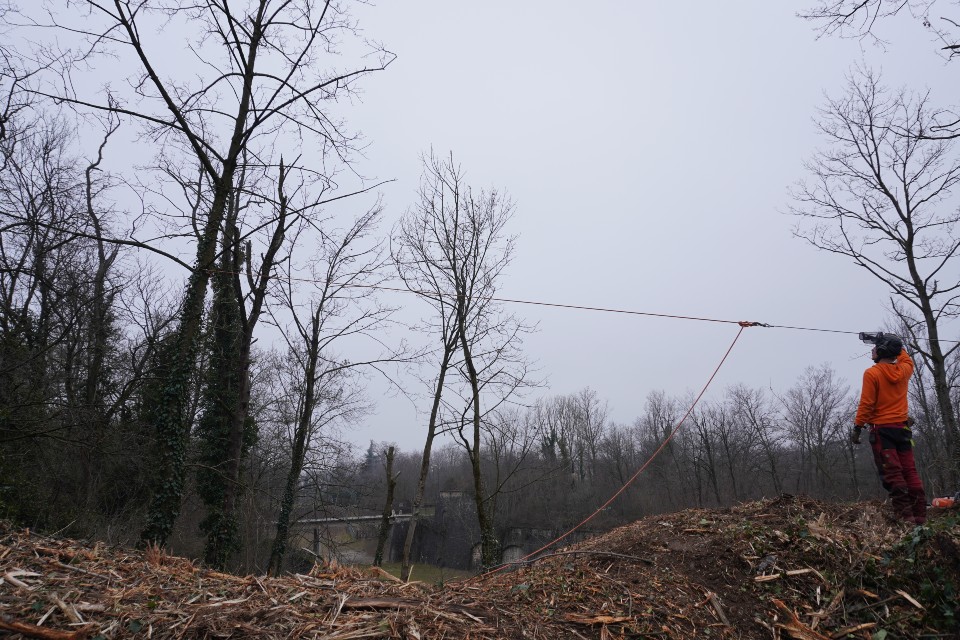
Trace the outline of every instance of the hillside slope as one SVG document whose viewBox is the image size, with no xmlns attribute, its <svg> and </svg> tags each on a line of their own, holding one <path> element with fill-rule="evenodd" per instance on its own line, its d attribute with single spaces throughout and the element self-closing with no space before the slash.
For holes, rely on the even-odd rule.
<svg viewBox="0 0 960 640">
<path fill-rule="evenodd" d="M 933 512 L 927 527 L 911 529 L 886 520 L 878 503 L 831 504 L 784 496 L 721 510 L 692 510 L 645 519 L 507 571 L 446 585 L 401 584 L 375 572 L 318 565 L 310 574 L 277 578 L 233 576 L 206 570 L 185 559 L 38 536 L 8 527 L 0 529 L 0 629 L 53 640 L 96 637 L 205 638 L 231 637 L 352 639 L 357 638 L 737 638 L 960 638 L 957 615 L 960 580 L 960 517 L 957 512 Z"/>
</svg>

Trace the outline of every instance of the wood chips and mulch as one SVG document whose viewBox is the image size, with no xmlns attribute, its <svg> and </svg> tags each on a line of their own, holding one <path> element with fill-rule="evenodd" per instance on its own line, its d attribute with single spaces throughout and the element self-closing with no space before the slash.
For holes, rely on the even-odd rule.
<svg viewBox="0 0 960 640">
<path fill-rule="evenodd" d="M 378 570 L 316 565 L 310 573 L 280 577 L 236 576 L 208 570 L 189 560 L 152 550 L 143 552 L 38 535 L 0 523 L 0 635 L 56 640 L 106 638 L 314 638 L 469 639 L 762 638 L 831 639 L 960 638 L 960 512 L 933 510 L 927 526 L 914 529 L 888 520 L 880 503 L 832 504 L 799 497 L 785 496 L 721 510 L 691 510 L 648 518 L 500 572 L 443 585 L 401 582 Z"/>
</svg>

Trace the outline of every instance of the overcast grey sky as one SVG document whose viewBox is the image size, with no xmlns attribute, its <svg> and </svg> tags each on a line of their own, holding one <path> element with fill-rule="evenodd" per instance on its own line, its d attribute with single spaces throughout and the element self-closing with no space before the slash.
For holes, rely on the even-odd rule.
<svg viewBox="0 0 960 640">
<path fill-rule="evenodd" d="M 356 11 L 366 35 L 380 41 L 399 56 L 386 72 L 365 80 L 363 101 L 345 113 L 371 144 L 360 168 L 368 175 L 397 179 L 383 190 L 391 222 L 413 202 L 421 168 L 417 157 L 432 146 L 440 154 L 451 150 L 475 187 L 496 186 L 510 193 L 518 206 L 511 230 L 519 235 L 516 258 L 500 291 L 506 298 L 855 331 L 880 328 L 887 317 L 887 293 L 871 276 L 841 258 L 816 251 L 790 234 L 795 220 L 786 214 L 789 186 L 803 176 L 802 162 L 820 145 L 812 119 L 826 92 L 836 95 L 856 62 L 882 71 L 889 85 L 932 90 L 935 103 L 956 103 L 956 69 L 946 65 L 918 21 L 903 19 L 881 25 L 889 46 L 830 38 L 817 40 L 813 25 L 794 16 L 806 3 L 751 2 L 461 2 L 417 0 L 384 2 Z M 525 347 L 551 383 L 545 394 L 571 393 L 589 385 L 610 403 L 611 419 L 628 423 L 641 413 L 647 393 L 659 388 L 674 396 L 701 387 L 738 331 L 736 326 L 517 305 L 513 310 L 541 327 Z M 828 363 L 857 393 L 867 351 L 854 336 L 756 328 L 747 329 L 714 384 L 717 392 L 733 382 L 785 391 L 807 366 Z M 395 441 L 408 451 L 422 446 L 424 415 L 406 400 L 379 400 L 379 410 L 351 438 Z"/>
</svg>

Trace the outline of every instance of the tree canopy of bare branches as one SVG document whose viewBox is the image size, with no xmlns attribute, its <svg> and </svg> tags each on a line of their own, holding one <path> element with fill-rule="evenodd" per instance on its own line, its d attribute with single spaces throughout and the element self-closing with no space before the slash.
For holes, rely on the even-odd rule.
<svg viewBox="0 0 960 640">
<path fill-rule="evenodd" d="M 512 396 L 532 382 L 529 368 L 519 352 L 522 336 L 531 329 L 511 315 L 504 313 L 494 298 L 501 277 L 512 256 L 514 239 L 506 234 L 506 226 L 514 210 L 511 201 L 495 190 L 474 192 L 466 182 L 462 169 L 454 162 L 452 154 L 444 160 L 432 154 L 423 159 L 424 169 L 418 201 L 400 224 L 394 238 L 394 262 L 407 288 L 429 302 L 436 312 L 432 320 L 440 346 L 439 369 L 433 382 L 432 403 L 420 483 L 424 482 L 429 463 L 429 451 L 439 423 L 445 421 L 468 455 L 473 471 L 475 504 L 481 533 L 482 561 L 488 566 L 498 562 L 498 544 L 491 515 L 490 496 L 485 485 L 481 451 L 485 419 Z M 452 368 L 459 374 L 448 380 L 447 376 Z M 446 420 L 439 417 L 445 409 Z"/>
<path fill-rule="evenodd" d="M 940 49 L 950 59 L 960 54 L 960 41 L 958 35 L 960 20 L 956 7 L 959 3 L 946 0 L 821 0 L 813 7 L 799 15 L 815 22 L 822 34 L 849 37 L 880 39 L 876 32 L 878 22 L 901 15 L 906 14 L 915 19 L 932 32 L 940 43 Z M 944 7 L 954 4 L 953 13 Z"/>
<path fill-rule="evenodd" d="M 946 361 L 959 345 L 944 346 L 940 329 L 959 314 L 960 279 L 956 270 L 960 239 L 957 230 L 960 219 L 957 192 L 960 181 L 960 162 L 953 139 L 928 139 L 921 134 L 937 125 L 937 113 L 928 95 L 886 89 L 876 74 L 860 70 L 851 76 L 845 95 L 830 100 L 822 111 L 818 124 L 827 144 L 807 164 L 809 178 L 796 185 L 792 213 L 800 218 L 795 233 L 815 247 L 850 259 L 888 287 L 895 304 L 905 305 L 907 314 L 921 318 L 925 339 L 914 344 L 932 374 L 942 418 L 960 469 L 960 439 L 947 381 Z"/>
<path fill-rule="evenodd" d="M 36 26 L 41 33 L 55 33 L 72 43 L 71 47 L 39 47 L 35 55 L 52 71 L 29 88 L 34 96 L 70 106 L 83 113 L 111 115 L 136 124 L 142 137 L 159 145 L 159 167 L 194 200 L 184 224 L 194 232 L 195 258 L 182 298 L 173 356 L 154 416 L 160 445 L 160 466 L 143 540 L 164 543 L 180 510 L 185 477 L 185 454 L 190 428 L 184 405 L 196 364 L 207 287 L 218 253 L 218 237 L 226 230 L 225 219 L 244 173 L 265 173 L 277 166 L 284 140 L 310 141 L 320 156 L 310 158 L 321 181 L 332 182 L 332 171 L 324 166 L 330 155 L 335 163 L 348 160 L 355 140 L 324 105 L 353 92 L 355 82 L 366 74 L 384 69 L 392 57 L 381 49 L 354 68 L 340 68 L 336 53 L 342 36 L 356 33 L 355 25 L 341 3 L 304 0 L 252 0 L 238 4 L 216 1 L 188 4 L 163 0 L 138 2 L 85 0 L 80 2 L 54 1 L 45 3 L 46 11 L 24 10 L 22 21 Z M 105 60 L 115 60 L 118 73 L 98 89 L 86 71 L 101 68 Z M 167 34 L 183 37 L 187 60 L 172 56 Z M 189 167 L 199 168 L 194 182 L 184 178 Z M 180 72 L 186 63 L 195 71 L 187 77 Z"/>
</svg>

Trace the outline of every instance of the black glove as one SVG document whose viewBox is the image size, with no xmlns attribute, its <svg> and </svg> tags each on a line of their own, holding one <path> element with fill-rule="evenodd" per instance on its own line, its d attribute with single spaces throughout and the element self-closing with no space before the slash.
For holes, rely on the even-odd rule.
<svg viewBox="0 0 960 640">
<path fill-rule="evenodd" d="M 861 432 L 863 427 L 859 425 L 854 425 L 854 426 L 850 433 L 850 439 L 852 444 L 860 444 L 861 440 L 860 439 Z"/>
</svg>

